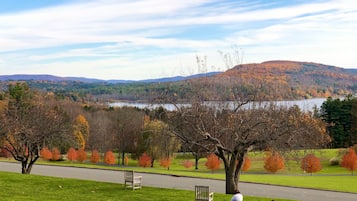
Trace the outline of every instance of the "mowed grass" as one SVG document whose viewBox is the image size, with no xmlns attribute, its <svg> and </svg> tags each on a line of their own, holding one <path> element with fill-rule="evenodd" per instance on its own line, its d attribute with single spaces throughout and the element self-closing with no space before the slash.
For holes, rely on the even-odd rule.
<svg viewBox="0 0 357 201">
<path fill-rule="evenodd" d="M 24 200 L 31 201 L 57 201 L 61 200 L 70 201 L 134 201 L 180 201 L 193 200 L 194 196 L 194 192 L 190 191 L 171 189 L 144 187 L 138 190 L 125 189 L 122 184 L 107 183 L 73 179 L 68 179 L 31 175 L 25 175 L 14 173 L 0 172 L 0 199 L 3 201 L 20 201 Z M 228 195 L 215 193 L 214 198 L 215 201 L 229 201 L 232 195 Z M 262 198 L 245 196 L 245 201 L 269 201 L 273 198 Z M 279 201 L 289 201 L 285 199 L 273 199 Z"/>
<path fill-rule="evenodd" d="M 250 170 L 241 174 L 240 181 L 289 186 L 310 188 L 357 193 L 357 176 L 351 176 L 351 173 L 341 166 L 329 166 L 329 160 L 334 157 L 342 158 L 343 150 L 337 149 L 324 149 L 322 150 L 313 150 L 312 152 L 321 159 L 323 169 L 319 172 L 312 175 L 304 173 L 303 172 L 300 167 L 301 158 L 307 154 L 303 151 L 299 151 L 295 153 L 288 153 L 284 156 L 288 159 L 285 165 L 285 169 L 279 171 L 275 174 L 267 173 L 264 169 L 264 152 L 253 152 L 248 155 L 252 161 Z M 119 170 L 128 169 L 132 169 L 138 172 L 145 172 L 161 174 L 168 174 L 195 177 L 207 178 L 224 180 L 225 178 L 223 167 L 213 173 L 205 167 L 206 158 L 199 159 L 199 170 L 194 170 L 194 166 L 188 169 L 182 166 L 183 160 L 189 160 L 193 161 L 191 154 L 180 154 L 173 160 L 169 170 L 160 166 L 158 161 L 156 161 L 153 168 L 146 168 L 138 167 L 136 160 L 129 160 L 129 163 L 127 167 L 112 165 L 81 163 L 66 161 L 54 162 L 42 161 L 38 161 L 38 164 L 46 164 L 66 166 Z"/>
</svg>

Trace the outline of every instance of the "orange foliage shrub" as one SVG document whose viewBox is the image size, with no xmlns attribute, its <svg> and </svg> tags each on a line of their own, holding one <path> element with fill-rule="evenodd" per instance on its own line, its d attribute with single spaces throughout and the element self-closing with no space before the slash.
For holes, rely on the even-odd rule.
<svg viewBox="0 0 357 201">
<path fill-rule="evenodd" d="M 73 161 L 77 160 L 77 151 L 73 148 L 72 147 L 68 150 L 67 155 L 67 159 L 71 161 Z"/>
<path fill-rule="evenodd" d="M 275 173 L 279 170 L 283 169 L 285 167 L 284 163 L 284 159 L 283 158 L 279 153 L 275 152 L 271 153 L 269 153 L 267 157 L 265 159 L 265 163 L 264 167 L 268 172 Z"/>
<path fill-rule="evenodd" d="M 152 161 L 151 157 L 144 152 L 139 158 L 138 164 L 140 165 L 138 166 L 145 167 L 150 167 L 151 165 L 151 161 Z"/>
<path fill-rule="evenodd" d="M 126 155 L 124 158 L 124 165 L 127 166 L 129 162 L 129 159 Z"/>
<path fill-rule="evenodd" d="M 194 164 L 194 162 L 189 160 L 185 160 L 184 162 L 183 160 L 183 166 L 188 169 L 192 167 Z"/>
<path fill-rule="evenodd" d="M 220 167 L 220 161 L 218 157 L 214 154 L 210 154 L 207 158 L 207 160 L 205 164 L 205 166 L 213 172 L 214 171 L 219 169 Z"/>
<path fill-rule="evenodd" d="M 171 164 L 171 158 L 163 158 L 165 159 L 160 159 L 160 166 L 164 167 L 165 168 L 169 169 L 169 168 Z"/>
<path fill-rule="evenodd" d="M 245 158 L 242 168 L 242 171 L 248 171 L 249 170 L 251 166 L 251 162 L 250 158 L 246 157 Z"/>
<path fill-rule="evenodd" d="M 93 150 L 91 154 L 91 160 L 90 158 L 91 163 L 96 163 L 100 161 L 100 156 L 98 151 L 97 150 Z"/>
<path fill-rule="evenodd" d="M 352 172 L 352 176 L 353 175 L 353 171 L 356 170 L 357 170 L 357 156 L 355 151 L 351 148 L 350 148 L 346 154 L 345 153 L 342 159 L 341 166 L 345 167 L 347 169 Z"/>
<path fill-rule="evenodd" d="M 40 152 L 41 158 L 45 160 L 49 160 L 52 159 L 52 153 L 47 147 L 43 147 Z"/>
<path fill-rule="evenodd" d="M 104 156 L 104 162 L 107 164 L 111 165 L 115 164 L 115 157 L 112 151 L 107 151 Z"/>
<path fill-rule="evenodd" d="M 58 148 L 53 148 L 52 151 L 52 160 L 55 161 L 59 160 L 61 157 L 60 150 L 59 152 Z"/>
<path fill-rule="evenodd" d="M 87 159 L 87 153 L 83 150 L 85 149 L 79 149 L 77 153 L 77 161 L 82 162 L 86 161 Z"/>
<path fill-rule="evenodd" d="M 320 171 L 322 168 L 322 166 L 319 158 L 318 158 L 312 154 L 307 154 L 302 160 L 301 165 L 301 169 L 308 173 L 312 173 Z"/>
</svg>

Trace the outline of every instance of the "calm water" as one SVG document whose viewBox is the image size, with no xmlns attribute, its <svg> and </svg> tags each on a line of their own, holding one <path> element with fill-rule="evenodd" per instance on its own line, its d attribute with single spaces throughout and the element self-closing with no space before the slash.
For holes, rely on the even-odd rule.
<svg viewBox="0 0 357 201">
<path fill-rule="evenodd" d="M 326 99 L 324 98 L 315 98 L 313 99 L 300 100 L 286 101 L 272 101 L 279 106 L 281 106 L 290 107 L 296 105 L 302 110 L 307 111 L 312 111 L 315 105 L 318 109 Z M 109 106 L 114 107 L 122 107 L 126 106 L 131 107 L 136 107 L 142 109 L 147 108 L 151 109 L 160 107 L 161 106 L 165 108 L 166 109 L 171 111 L 175 109 L 174 105 L 170 104 L 151 104 L 147 103 L 129 102 L 120 101 L 120 102 L 109 103 Z M 253 102 L 244 106 L 247 108 L 251 108 L 255 105 L 266 106 L 272 102 L 262 102 L 258 104 Z M 234 107 L 235 102 L 226 102 L 226 104 L 230 107 Z M 207 104 L 219 104 L 216 102 L 207 102 Z M 179 106 L 188 106 L 188 104 L 182 104 Z"/>
</svg>

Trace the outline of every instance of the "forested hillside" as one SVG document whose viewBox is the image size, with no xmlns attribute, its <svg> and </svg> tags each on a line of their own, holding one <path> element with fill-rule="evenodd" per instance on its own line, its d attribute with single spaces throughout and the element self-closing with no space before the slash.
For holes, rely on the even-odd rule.
<svg viewBox="0 0 357 201">
<path fill-rule="evenodd" d="M 290 100 L 332 96 L 337 97 L 357 93 L 357 69 L 347 69 L 321 64 L 304 62 L 282 61 L 269 61 L 257 64 L 246 64 L 238 65 L 222 73 L 204 74 L 183 78 L 178 81 L 174 79 L 165 78 L 165 83 L 160 79 L 137 81 L 128 81 L 125 83 L 114 83 L 110 81 L 100 80 L 91 81 L 87 78 L 85 82 L 77 79 L 73 80 L 69 78 L 59 79 L 61 78 L 43 80 L 44 76 L 37 76 L 32 79 L 24 79 L 30 87 L 49 92 L 53 92 L 59 96 L 63 96 L 70 97 L 75 100 L 85 99 L 93 101 L 124 100 L 149 100 L 161 94 L 166 93 L 174 94 L 179 99 L 185 100 L 188 93 L 191 87 L 192 83 L 198 84 L 202 91 L 206 91 L 208 95 L 205 99 L 212 99 L 229 100 L 233 99 L 232 94 L 248 94 L 254 92 L 262 99 L 267 100 Z M 0 83 L 0 87 L 4 90 L 10 80 L 3 79 Z M 21 77 L 11 76 L 12 80 L 21 80 Z M 216 94 L 215 96 L 210 96 L 209 93 Z"/>
</svg>

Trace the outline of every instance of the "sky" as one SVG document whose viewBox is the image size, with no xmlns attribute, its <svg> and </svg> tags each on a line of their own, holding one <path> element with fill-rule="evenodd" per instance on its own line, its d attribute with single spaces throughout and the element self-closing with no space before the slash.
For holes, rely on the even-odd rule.
<svg viewBox="0 0 357 201">
<path fill-rule="evenodd" d="M 236 64 L 245 63 L 258 63 L 270 60 L 287 60 L 313 62 L 348 68 L 357 68 L 357 2 L 352 0 L 2 0 L 0 4 L 0 75 L 25 74 L 49 74 L 59 76 L 71 76 L 104 79 L 138 80 L 191 74 L 209 71 L 224 71 Z M 229 55 L 233 58 L 238 57 L 231 62 L 225 62 L 223 55 Z M 205 62 L 199 66 L 196 57 Z"/>
</svg>

